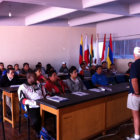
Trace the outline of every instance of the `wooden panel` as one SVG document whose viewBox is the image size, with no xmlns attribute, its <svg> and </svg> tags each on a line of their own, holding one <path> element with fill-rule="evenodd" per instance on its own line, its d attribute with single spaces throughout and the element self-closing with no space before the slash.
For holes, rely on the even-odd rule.
<svg viewBox="0 0 140 140">
<path fill-rule="evenodd" d="M 62 140 L 78 140 L 86 138 L 104 130 L 105 126 L 105 103 L 102 103 L 98 104 L 90 106 L 83 108 L 84 107 L 79 108 L 79 109 L 70 113 L 63 114 L 63 116 L 61 118 L 61 126 Z M 69 110 L 69 108 L 66 109 Z M 72 109 L 75 110 L 75 108 Z M 93 100 L 92 102 L 94 102 Z M 79 106 L 80 107 L 80 103 Z M 82 106 L 82 103 L 81 105 Z"/>
<path fill-rule="evenodd" d="M 111 96 L 113 97 L 108 97 L 108 100 L 106 104 L 106 127 L 107 129 L 119 124 L 120 123 L 127 120 L 131 118 L 131 112 L 128 108 L 127 110 L 127 99 L 128 93 L 122 93 L 122 94 Z"/>
</svg>

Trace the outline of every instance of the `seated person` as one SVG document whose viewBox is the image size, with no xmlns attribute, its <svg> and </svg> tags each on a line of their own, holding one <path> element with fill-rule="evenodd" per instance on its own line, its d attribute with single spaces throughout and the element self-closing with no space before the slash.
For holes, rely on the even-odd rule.
<svg viewBox="0 0 140 140">
<path fill-rule="evenodd" d="M 85 63 L 83 62 L 80 64 L 81 70 L 79 73 L 83 78 L 84 76 L 84 71 L 89 71 L 89 69 L 87 69 Z"/>
<path fill-rule="evenodd" d="M 77 70 L 75 66 L 73 66 L 69 69 L 70 79 L 67 79 L 66 82 L 68 87 L 71 92 L 75 92 L 84 90 L 88 90 L 87 89 L 80 78 L 79 78 L 77 74 Z"/>
<path fill-rule="evenodd" d="M 37 79 L 37 83 L 46 83 L 47 80 L 46 79 L 42 74 L 41 67 L 37 67 L 35 70 L 35 72 Z"/>
<path fill-rule="evenodd" d="M 15 72 L 15 74 L 19 75 L 20 73 L 19 64 L 15 64 L 14 66 Z"/>
<path fill-rule="evenodd" d="M 60 80 L 56 73 L 56 71 L 51 71 L 48 75 L 48 79 L 46 83 L 45 88 L 46 88 L 48 92 L 52 93 L 61 94 L 66 92 L 67 88 L 67 86 L 62 82 L 64 81 Z"/>
<path fill-rule="evenodd" d="M 92 64 L 90 68 L 90 71 L 91 75 L 95 74 L 96 70 L 96 65 L 94 64 Z"/>
<path fill-rule="evenodd" d="M 117 72 L 116 67 L 115 69 L 115 64 L 111 64 L 110 67 L 110 73 L 112 74 L 116 74 Z"/>
<path fill-rule="evenodd" d="M 27 83 L 21 85 L 18 90 L 18 97 L 20 102 L 24 105 L 29 105 L 29 112 L 28 112 L 30 117 L 31 123 L 31 124 L 37 135 L 38 137 L 39 135 L 39 133 L 41 129 L 41 121 L 40 112 L 40 108 L 36 101 L 36 100 L 45 98 L 46 94 L 45 90 L 44 89 L 42 85 L 38 84 L 37 85 L 36 76 L 34 72 L 28 72 L 26 77 L 27 79 Z M 25 108 L 26 110 L 26 107 Z"/>
<path fill-rule="evenodd" d="M 81 65 L 80 63 L 79 72 L 82 70 L 81 66 L 82 62 L 84 64 L 85 64 L 87 70 L 89 70 L 89 68 L 86 62 L 87 61 L 82 61 Z"/>
<path fill-rule="evenodd" d="M 66 62 L 62 62 L 62 65 L 59 71 L 61 73 L 68 73 L 68 69 L 66 65 Z"/>
<path fill-rule="evenodd" d="M 51 73 L 49 72 L 54 71 L 54 68 L 50 65 L 52 64 L 47 64 L 46 67 L 46 74 Z"/>
<path fill-rule="evenodd" d="M 39 68 L 40 66 L 42 75 L 45 75 L 45 69 L 46 68 L 42 67 L 42 63 L 41 62 L 37 62 L 39 63 L 37 64 Z"/>
<path fill-rule="evenodd" d="M 130 76 L 130 71 L 132 63 L 133 62 L 129 62 L 128 65 L 129 68 L 128 69 L 125 74 L 128 76 Z"/>
<path fill-rule="evenodd" d="M 7 64 L 7 69 L 13 68 L 13 67 L 10 63 L 8 66 Z M 2 74 L 3 76 L 7 74 L 7 70 L 5 69 Z"/>
<path fill-rule="evenodd" d="M 13 68 L 9 68 L 8 70 L 7 68 L 7 74 L 2 77 L 0 81 L 0 86 L 3 87 L 7 87 L 11 85 L 14 85 L 19 84 L 19 80 L 17 75 L 15 75 L 15 70 Z"/>
<path fill-rule="evenodd" d="M 28 63 L 24 63 L 23 66 L 22 70 L 20 72 L 20 76 L 25 77 L 26 77 L 26 75 L 27 73 L 32 71 L 30 68 Z"/>
<path fill-rule="evenodd" d="M 102 66 L 99 65 L 98 67 L 97 65 L 96 72 L 92 77 L 92 81 L 93 85 L 97 87 L 102 86 L 108 85 L 108 82 L 106 77 L 102 72 Z"/>
<path fill-rule="evenodd" d="M 102 72 L 105 74 L 107 74 L 109 71 L 107 67 L 107 63 L 108 62 L 104 61 L 102 63 Z"/>
<path fill-rule="evenodd" d="M 4 63 L 1 62 L 0 65 L 0 79 L 3 75 L 4 70 L 5 72 Z"/>
<path fill-rule="evenodd" d="M 7 68 L 7 72 L 6 75 L 2 76 L 2 77 L 0 81 L 0 87 L 8 87 L 12 85 L 16 85 L 20 83 L 17 75 L 15 75 L 15 72 L 13 68 L 9 68 L 8 70 Z M 6 102 L 7 106 L 11 109 L 11 101 L 9 97 L 6 97 Z M 7 112 L 9 116 L 11 113 L 11 112 Z"/>
</svg>

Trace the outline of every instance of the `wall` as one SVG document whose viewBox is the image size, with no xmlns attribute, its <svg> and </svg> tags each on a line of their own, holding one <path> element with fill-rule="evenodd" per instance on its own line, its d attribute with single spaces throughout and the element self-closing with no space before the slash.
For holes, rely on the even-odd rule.
<svg viewBox="0 0 140 140">
<path fill-rule="evenodd" d="M 1 25 L 0 30 L 0 61 L 5 63 L 5 65 L 19 63 L 21 68 L 24 62 L 29 62 L 32 68 L 39 61 L 43 62 L 44 67 L 47 63 L 51 63 L 57 70 L 60 66 L 62 61 L 66 61 L 68 65 L 68 66 L 73 65 L 74 65 L 78 66 L 79 58 L 79 49 L 81 32 L 83 34 L 92 35 L 90 34 L 95 34 L 95 28 L 76 27 L 57 27 L 35 26 L 8 26 L 2 27 Z"/>
<path fill-rule="evenodd" d="M 138 17 L 130 17 L 132 18 L 117 19 L 112 21 L 108 21 L 100 23 L 99 22 L 96 26 L 96 32 L 99 33 L 101 39 L 99 40 L 104 40 L 102 39 L 104 34 L 106 33 L 108 38 L 110 33 L 111 33 L 113 37 L 113 40 L 118 40 L 129 39 L 140 38 L 140 35 L 137 34 L 140 34 L 140 18 Z M 134 61 L 134 59 L 116 59 L 115 61 L 117 68 L 120 72 L 125 72 L 128 68 L 127 62 L 128 63 L 130 61 Z M 132 35 L 131 36 L 127 37 L 128 35 Z"/>
</svg>

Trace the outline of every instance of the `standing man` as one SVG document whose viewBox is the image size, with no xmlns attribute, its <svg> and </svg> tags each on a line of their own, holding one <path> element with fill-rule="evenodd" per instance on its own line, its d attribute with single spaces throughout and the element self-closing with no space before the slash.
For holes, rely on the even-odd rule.
<svg viewBox="0 0 140 140">
<path fill-rule="evenodd" d="M 134 50 L 134 54 L 135 62 L 133 63 L 132 64 L 130 71 L 130 94 L 128 96 L 127 106 L 130 110 L 131 109 L 134 122 L 134 127 L 135 133 L 133 138 L 131 138 L 127 137 L 127 140 L 140 140 L 140 47 L 135 47 Z"/>
</svg>

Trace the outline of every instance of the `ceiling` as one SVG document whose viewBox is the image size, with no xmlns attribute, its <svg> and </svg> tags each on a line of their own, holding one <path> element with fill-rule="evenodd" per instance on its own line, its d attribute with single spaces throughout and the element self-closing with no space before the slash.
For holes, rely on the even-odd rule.
<svg viewBox="0 0 140 140">
<path fill-rule="evenodd" d="M 120 18 L 131 17 L 140 17 L 140 1 L 138 0 L 0 0 L 0 25 L 23 25 L 27 26 L 36 25 L 50 25 L 71 26 L 87 26 L 96 25 L 96 23 L 102 22 L 108 20 L 112 20 Z M 13 17 L 9 17 L 9 12 L 11 12 Z"/>
</svg>

